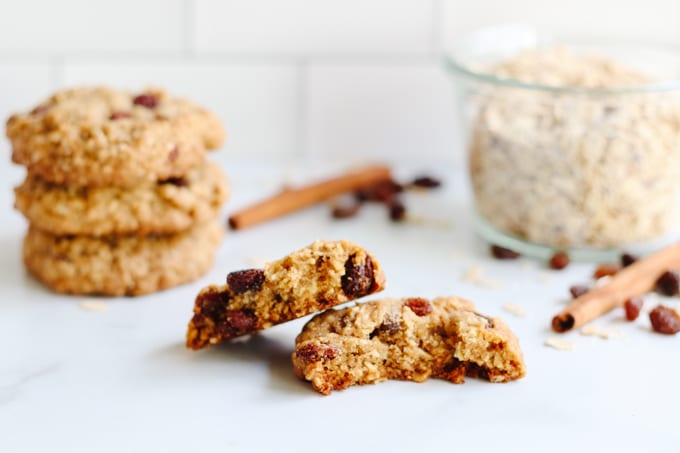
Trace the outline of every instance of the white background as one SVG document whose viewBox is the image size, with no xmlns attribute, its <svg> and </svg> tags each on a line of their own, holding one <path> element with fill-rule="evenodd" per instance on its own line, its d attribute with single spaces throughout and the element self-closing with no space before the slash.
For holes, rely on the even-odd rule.
<svg viewBox="0 0 680 453">
<path fill-rule="evenodd" d="M 444 158 L 459 152 L 455 131 L 455 114 L 450 85 L 441 64 L 441 52 L 462 33 L 483 26 L 515 21 L 531 22 L 548 30 L 579 34 L 632 37 L 655 41 L 680 42 L 680 0 L 572 0 L 568 1 L 434 0 L 121 0 L 105 2 L 82 0 L 0 1 L 0 115 L 5 118 L 11 110 L 26 108 L 58 87 L 102 83 L 139 89 L 150 84 L 160 85 L 208 105 L 222 116 L 231 135 L 225 149 L 231 155 L 328 156 L 348 159 L 354 156 Z"/>
</svg>

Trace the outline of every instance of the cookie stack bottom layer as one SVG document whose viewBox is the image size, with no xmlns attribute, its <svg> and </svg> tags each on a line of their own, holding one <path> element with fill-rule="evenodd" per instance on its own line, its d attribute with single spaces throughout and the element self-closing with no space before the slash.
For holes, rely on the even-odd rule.
<svg viewBox="0 0 680 453">
<path fill-rule="evenodd" d="M 24 241 L 23 260 L 28 270 L 48 287 L 58 292 L 77 294 L 95 294 L 111 296 L 140 295 L 157 291 L 194 280 L 209 270 L 213 263 L 215 253 L 224 234 L 224 228 L 214 221 L 193 227 L 187 231 L 171 235 L 90 237 L 86 236 L 55 236 L 31 226 Z"/>
</svg>

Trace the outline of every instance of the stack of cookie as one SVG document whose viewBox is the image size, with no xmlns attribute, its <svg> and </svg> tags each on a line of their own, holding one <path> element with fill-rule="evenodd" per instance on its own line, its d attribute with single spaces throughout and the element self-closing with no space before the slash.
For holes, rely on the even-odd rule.
<svg viewBox="0 0 680 453">
<path fill-rule="evenodd" d="M 212 267 L 214 255 L 223 235 L 223 229 L 217 218 L 228 193 L 226 179 L 218 166 L 206 160 L 207 151 L 220 147 L 224 139 L 224 129 L 216 116 L 188 101 L 172 97 L 158 89 L 136 94 L 99 87 L 67 90 L 55 94 L 28 113 L 15 114 L 7 121 L 7 135 L 13 147 L 12 160 L 27 167 L 27 178 L 16 190 L 15 207 L 25 215 L 31 224 L 24 242 L 24 263 L 31 273 L 53 290 L 72 294 L 135 295 L 149 293 L 193 280 Z"/>
</svg>

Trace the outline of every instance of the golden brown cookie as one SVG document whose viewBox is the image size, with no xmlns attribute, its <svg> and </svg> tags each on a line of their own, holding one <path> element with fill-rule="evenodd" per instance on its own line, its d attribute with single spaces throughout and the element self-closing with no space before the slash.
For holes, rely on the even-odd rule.
<svg viewBox="0 0 680 453">
<path fill-rule="evenodd" d="M 102 87 L 85 87 L 58 92 L 28 113 L 15 114 L 8 119 L 6 133 L 13 146 L 12 161 L 27 166 L 29 174 L 57 184 L 79 186 L 134 186 L 183 175 L 191 168 L 199 166 L 204 162 L 206 150 L 218 148 L 224 141 L 224 130 L 218 118 L 206 110 L 186 100 L 172 97 L 161 90 L 149 90 L 138 94 Z"/>
<path fill-rule="evenodd" d="M 316 316 L 307 323 L 297 338 L 292 359 L 296 375 L 312 383 L 313 388 L 322 394 L 356 385 L 375 383 L 388 379 L 408 380 L 422 382 L 431 377 L 445 379 L 455 383 L 463 383 L 465 376 L 481 377 L 493 382 L 505 382 L 523 377 L 526 372 L 522 354 L 516 337 L 499 318 L 490 318 L 476 312 L 473 303 L 454 297 L 440 297 L 431 301 L 422 298 L 382 299 L 337 310 L 329 310 Z"/>
<path fill-rule="evenodd" d="M 243 335 L 250 334 L 281 323 L 302 317 L 357 298 L 382 290 L 385 279 L 379 263 L 362 247 L 347 241 L 317 241 L 312 244 L 281 259 L 266 264 L 263 269 L 251 269 L 229 273 L 227 277 L 227 285 L 205 287 L 196 298 L 193 317 L 189 324 L 187 336 L 187 348 L 199 349 Z"/>
<path fill-rule="evenodd" d="M 23 258 L 28 271 L 54 291 L 75 294 L 91 294 L 112 296 L 139 295 L 157 291 L 194 280 L 209 270 L 224 233 L 224 228 L 215 221 L 194 227 L 186 232 L 173 235 L 160 235 L 144 237 L 129 236 L 96 238 L 84 236 L 55 236 L 31 227 L 24 241 Z"/>
<path fill-rule="evenodd" d="M 227 182 L 218 164 L 209 163 L 190 171 L 184 176 L 130 188 L 112 187 L 80 187 L 56 185 L 34 176 L 27 177 L 23 184 L 15 189 L 15 206 L 37 228 L 55 235 L 89 235 L 93 236 L 167 234 L 181 232 L 197 224 L 216 218 L 228 194 Z"/>
</svg>

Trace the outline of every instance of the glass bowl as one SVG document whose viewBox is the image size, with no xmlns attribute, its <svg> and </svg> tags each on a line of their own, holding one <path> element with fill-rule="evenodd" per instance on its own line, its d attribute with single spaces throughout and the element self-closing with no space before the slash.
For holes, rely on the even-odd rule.
<svg viewBox="0 0 680 453">
<path fill-rule="evenodd" d="M 479 234 L 491 243 L 544 259 L 559 249 L 566 251 L 576 260 L 609 260 L 622 251 L 645 252 L 677 239 L 680 198 L 680 48 L 669 45 L 551 37 L 525 25 L 507 25 L 482 30 L 462 39 L 447 53 L 446 65 L 453 80 L 460 110 Z"/>
</svg>

